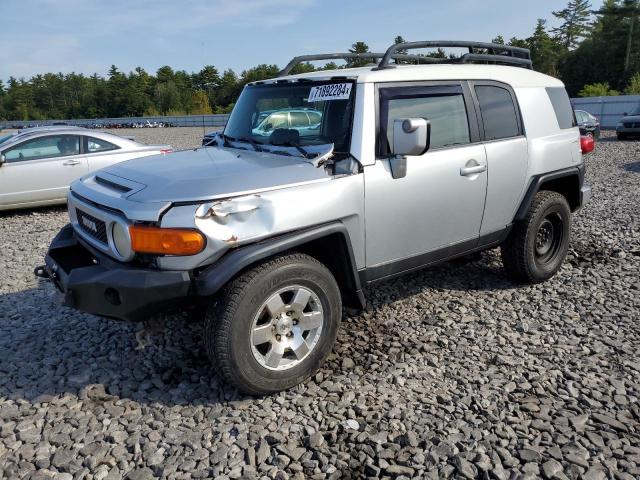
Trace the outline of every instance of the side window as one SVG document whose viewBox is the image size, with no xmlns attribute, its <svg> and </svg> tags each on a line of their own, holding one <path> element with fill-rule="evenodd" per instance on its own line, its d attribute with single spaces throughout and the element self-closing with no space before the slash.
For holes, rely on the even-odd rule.
<svg viewBox="0 0 640 480">
<path fill-rule="evenodd" d="M 495 86 L 481 85 L 477 85 L 475 89 L 479 104 L 484 127 L 485 135 L 485 140 L 494 140 L 515 137 L 520 135 L 520 124 L 517 111 L 512 98 L 511 94 L 507 89 Z"/>
<path fill-rule="evenodd" d="M 402 118 L 425 118 L 431 121 L 431 139 L 430 148 L 434 149 L 466 144 L 470 143 L 470 132 L 465 103 L 461 87 L 400 87 L 396 88 L 381 89 L 381 112 L 380 121 L 382 133 L 382 144 L 380 150 L 383 156 L 389 153 L 389 146 L 393 141 L 393 124 L 395 119 Z"/>
<path fill-rule="evenodd" d="M 295 128 L 306 127 L 309 125 L 309 120 L 307 116 L 304 112 L 292 111 L 294 112 L 290 112 L 291 128 Z"/>
<path fill-rule="evenodd" d="M 320 112 L 310 111 L 307 114 L 309 118 L 310 124 L 312 126 L 318 126 L 321 122 L 322 118 L 322 114 Z"/>
<path fill-rule="evenodd" d="M 104 152 L 114 150 L 121 148 L 116 145 L 104 140 L 91 137 L 85 137 L 85 152 L 88 153 Z"/>
<path fill-rule="evenodd" d="M 49 158 L 63 157 L 80 154 L 80 137 L 73 135 L 50 135 L 52 136 L 40 137 L 26 141 L 4 152 L 5 156 L 7 162 L 15 162 Z"/>
<path fill-rule="evenodd" d="M 271 131 L 278 128 L 288 128 L 288 122 L 287 118 L 288 114 L 287 112 L 279 112 L 269 115 L 263 122 L 263 126 L 264 126 L 263 130 L 267 131 Z"/>
<path fill-rule="evenodd" d="M 568 95 L 566 91 L 563 87 L 548 87 L 546 90 L 555 112 L 560 129 L 568 129 L 576 126 L 576 121 L 573 109 Z"/>
</svg>

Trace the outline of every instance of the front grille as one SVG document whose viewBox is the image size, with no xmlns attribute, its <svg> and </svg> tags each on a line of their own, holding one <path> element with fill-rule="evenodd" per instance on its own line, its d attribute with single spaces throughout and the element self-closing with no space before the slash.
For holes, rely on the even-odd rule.
<svg viewBox="0 0 640 480">
<path fill-rule="evenodd" d="M 76 208 L 76 213 L 79 227 L 87 234 L 105 245 L 109 244 L 108 242 L 105 222 L 81 210 Z"/>
</svg>

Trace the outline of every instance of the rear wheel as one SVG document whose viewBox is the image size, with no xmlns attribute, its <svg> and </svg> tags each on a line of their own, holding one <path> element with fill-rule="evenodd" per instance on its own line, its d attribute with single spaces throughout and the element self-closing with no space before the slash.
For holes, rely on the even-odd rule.
<svg viewBox="0 0 640 480">
<path fill-rule="evenodd" d="M 556 192 L 548 191 L 542 191 L 537 193 L 525 218 L 516 224 L 507 239 L 501 247 L 501 253 L 504 266 L 508 273 L 517 280 L 529 283 L 539 283 L 552 277 L 560 268 L 566 256 L 570 239 L 571 212 L 567 201 L 564 196 Z"/>
<path fill-rule="evenodd" d="M 331 272 L 322 264 L 313 258 L 303 254 L 292 254 L 273 259 L 246 272 L 231 282 L 224 290 L 220 298 L 208 309 L 205 322 L 205 341 L 209 355 L 216 364 L 224 379 L 246 393 L 254 395 L 267 394 L 287 389 L 303 381 L 316 372 L 330 352 L 336 337 L 342 311 L 339 288 Z"/>
<path fill-rule="evenodd" d="M 626 140 L 627 138 L 627 136 L 626 135 L 622 133 L 618 133 L 617 135 L 617 139 L 620 140 Z"/>
</svg>

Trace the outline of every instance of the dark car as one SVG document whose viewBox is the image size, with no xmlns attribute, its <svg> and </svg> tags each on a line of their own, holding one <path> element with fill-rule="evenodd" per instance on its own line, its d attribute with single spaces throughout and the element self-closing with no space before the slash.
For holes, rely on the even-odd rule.
<svg viewBox="0 0 640 480">
<path fill-rule="evenodd" d="M 597 118 L 593 115 L 588 112 L 580 110 L 575 110 L 576 119 L 580 130 L 581 135 L 593 137 L 595 139 L 599 139 L 600 135 L 600 124 Z"/>
<path fill-rule="evenodd" d="M 618 124 L 616 130 L 618 140 L 624 140 L 632 136 L 640 136 L 640 107 L 638 107 L 630 113 L 625 113 L 623 118 Z"/>
</svg>

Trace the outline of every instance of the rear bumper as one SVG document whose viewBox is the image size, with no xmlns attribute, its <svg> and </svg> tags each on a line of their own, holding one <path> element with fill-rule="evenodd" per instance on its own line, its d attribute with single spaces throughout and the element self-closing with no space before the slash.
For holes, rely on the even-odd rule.
<svg viewBox="0 0 640 480">
<path fill-rule="evenodd" d="M 63 295 L 63 304 L 81 311 L 105 317 L 130 321 L 138 321 L 164 310 L 177 306 L 189 293 L 191 286 L 191 277 L 188 271 L 163 271 L 129 266 L 112 260 L 77 238 L 71 225 L 67 225 L 60 231 L 51 244 L 45 259 L 45 266 L 36 269 L 37 276 L 50 278 Z"/>
</svg>

